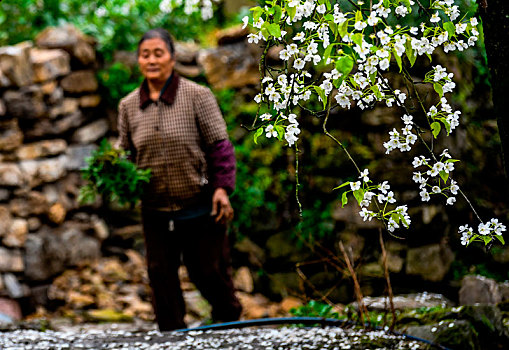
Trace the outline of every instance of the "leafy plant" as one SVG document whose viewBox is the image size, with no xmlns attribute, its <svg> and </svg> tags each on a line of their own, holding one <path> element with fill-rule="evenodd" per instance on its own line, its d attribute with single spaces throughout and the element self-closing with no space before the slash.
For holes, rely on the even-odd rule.
<svg viewBox="0 0 509 350">
<path fill-rule="evenodd" d="M 105 199 L 111 201 L 115 201 L 122 205 L 126 204 L 135 205 L 141 197 L 144 184 L 149 182 L 151 169 L 138 169 L 135 164 L 128 159 L 128 152 L 115 148 L 105 139 L 103 139 L 98 149 L 92 153 L 92 156 L 87 159 L 88 166 L 82 170 L 82 177 L 89 182 L 80 189 L 79 200 L 82 203 L 92 203 L 99 194 Z"/>
<path fill-rule="evenodd" d="M 291 314 L 298 317 L 312 317 L 335 318 L 339 318 L 339 314 L 333 311 L 332 306 L 319 301 L 311 300 L 308 304 L 301 306 L 297 308 L 292 308 L 290 311 Z"/>
</svg>

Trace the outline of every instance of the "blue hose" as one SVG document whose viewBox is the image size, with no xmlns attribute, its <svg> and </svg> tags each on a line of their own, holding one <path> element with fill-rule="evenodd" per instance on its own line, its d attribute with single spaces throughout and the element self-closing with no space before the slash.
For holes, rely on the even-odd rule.
<svg viewBox="0 0 509 350">
<path fill-rule="evenodd" d="M 312 325 L 319 324 L 322 326 L 335 326 L 354 325 L 352 321 L 328 318 L 310 317 L 283 317 L 281 318 L 267 318 L 247 320 L 227 322 L 201 326 L 197 327 L 176 330 L 176 332 L 201 331 L 212 330 L 220 330 L 237 328 L 243 328 L 257 326 L 277 325 L 288 324 L 299 324 Z M 441 350 L 451 350 L 451 349 L 424 339 L 393 331 L 392 334 L 405 337 L 405 338 L 425 343 Z M 383 327 L 374 327 L 379 330 L 383 330 Z"/>
</svg>

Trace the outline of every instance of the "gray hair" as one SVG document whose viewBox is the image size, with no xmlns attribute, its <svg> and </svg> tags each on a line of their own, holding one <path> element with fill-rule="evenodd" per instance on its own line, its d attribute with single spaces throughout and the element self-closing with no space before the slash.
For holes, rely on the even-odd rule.
<svg viewBox="0 0 509 350">
<path fill-rule="evenodd" d="M 139 56 L 139 49 L 142 43 L 146 40 L 151 39 L 158 38 L 162 39 L 165 43 L 169 52 L 170 52 L 172 59 L 174 59 L 174 52 L 175 52 L 173 39 L 172 38 L 168 31 L 162 28 L 155 28 L 145 32 L 139 42 L 138 41 L 137 53 Z"/>
</svg>

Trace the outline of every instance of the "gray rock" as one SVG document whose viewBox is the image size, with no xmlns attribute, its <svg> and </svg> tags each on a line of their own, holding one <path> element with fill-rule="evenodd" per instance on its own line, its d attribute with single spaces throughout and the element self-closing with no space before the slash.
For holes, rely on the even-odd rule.
<svg viewBox="0 0 509 350">
<path fill-rule="evenodd" d="M 20 147 L 16 150 L 16 155 L 19 160 L 29 160 L 37 158 L 58 155 L 64 152 L 67 148 L 67 142 L 62 139 L 55 139 L 53 140 L 46 140 L 34 143 L 24 145 Z"/>
<path fill-rule="evenodd" d="M 498 283 L 492 279 L 477 275 L 468 275 L 463 278 L 461 285 L 461 288 L 459 292 L 459 301 L 461 305 L 488 304 L 496 304 L 502 301 L 502 296 L 500 292 Z"/>
<path fill-rule="evenodd" d="M 503 316 L 499 308 L 494 305 L 469 305 L 467 306 L 462 306 L 458 316 L 461 319 L 468 320 L 475 328 L 479 335 L 480 342 L 483 344 L 483 349 L 493 349 L 500 348 L 495 344 L 502 343 L 506 344 L 504 348 L 509 348 L 509 331 L 505 325 L 504 326 Z"/>
<path fill-rule="evenodd" d="M 18 165 L 13 163 L 0 163 L 0 186 L 14 186 L 19 187 L 25 185 L 25 180 L 22 172 Z"/>
<path fill-rule="evenodd" d="M 74 134 L 72 138 L 75 142 L 82 144 L 87 144 L 96 141 L 107 133 L 109 129 L 109 124 L 107 119 L 100 119 L 93 122 L 77 130 Z"/>
<path fill-rule="evenodd" d="M 58 48 L 68 51 L 67 52 L 72 56 L 79 60 L 83 65 L 89 65 L 95 62 L 96 58 L 94 47 L 95 42 L 93 38 L 85 35 L 72 25 L 65 25 L 58 27 L 49 27 L 37 35 L 36 40 L 37 47 L 53 49 Z"/>
<path fill-rule="evenodd" d="M 62 178 L 66 175 L 65 162 L 66 158 L 64 154 L 58 157 L 40 160 L 27 160 L 19 162 L 19 166 L 27 179 L 31 187 L 34 187 L 43 183 L 53 182 Z"/>
<path fill-rule="evenodd" d="M 4 102 L 1 98 L 0 100 L 0 117 L 5 115 L 7 110 Z M 0 70 L 0 74 L 1 76 L 1 72 Z M 1 87 L 1 82 L 0 85 Z"/>
<path fill-rule="evenodd" d="M 5 92 L 3 98 L 6 104 L 8 114 L 13 117 L 21 119 L 35 119 L 43 117 L 46 113 L 46 105 L 43 100 L 43 94 L 41 89 L 36 86 L 30 86 L 15 90 L 9 90 Z"/>
<path fill-rule="evenodd" d="M 508 302 L 509 300 L 509 282 L 505 281 L 507 282 L 501 283 L 498 284 L 500 295 L 502 300 L 500 301 L 504 302 Z"/>
<path fill-rule="evenodd" d="M 68 53 L 62 50 L 56 49 L 40 49 L 34 48 L 30 50 L 30 57 L 32 64 L 34 79 L 35 83 L 45 82 L 70 73 L 70 58 Z"/>
<path fill-rule="evenodd" d="M 61 85 L 65 92 L 76 94 L 81 93 L 91 93 L 95 92 L 98 88 L 98 83 L 94 72 L 90 70 L 86 70 L 82 71 L 75 71 L 71 73 L 62 79 Z"/>
<path fill-rule="evenodd" d="M 449 246 L 440 244 L 434 244 L 430 245 L 409 249 L 407 253 L 406 266 L 406 273 L 412 275 L 419 275 L 425 280 L 437 282 L 442 280 L 449 270 L 452 262 L 454 259 L 454 254 Z"/>
<path fill-rule="evenodd" d="M 14 299 L 20 298 L 24 296 L 24 291 L 22 286 L 15 275 L 11 273 L 8 273 L 4 274 L 4 284 L 9 296 L 10 297 Z"/>
<path fill-rule="evenodd" d="M 97 149 L 97 145 L 93 144 L 86 145 L 73 145 L 68 148 L 66 153 L 67 159 L 65 163 L 66 170 L 80 170 L 86 166 L 86 158 L 90 157 L 93 151 Z"/>
<path fill-rule="evenodd" d="M 248 85 L 255 85 L 259 84 L 259 57 L 254 54 L 251 50 L 256 50 L 256 48 L 252 48 L 245 42 L 241 42 L 212 49 L 204 50 L 200 51 L 198 55 L 198 62 L 203 68 L 208 81 L 215 89 L 242 87 Z"/>
<path fill-rule="evenodd" d="M 67 257 L 66 264 L 69 266 L 76 266 L 85 261 L 91 261 L 99 258 L 101 254 L 99 241 L 93 237 L 87 236 L 81 231 L 73 227 L 69 227 L 62 233 L 61 237 L 63 246 L 67 247 Z"/>
<path fill-rule="evenodd" d="M 481 349 L 478 337 L 476 331 L 468 321 L 464 320 L 457 320 L 455 321 L 447 321 L 432 325 L 414 326 L 409 327 L 403 332 L 409 335 L 419 338 L 427 340 L 436 344 L 439 344 L 452 349 L 471 350 L 476 350 Z"/>
<path fill-rule="evenodd" d="M 0 272 L 22 272 L 25 266 L 23 261 L 23 257 L 22 253 L 18 250 L 13 250 L 0 247 Z"/>
<path fill-rule="evenodd" d="M 0 188 L 0 201 L 6 201 L 10 196 L 10 191 L 4 188 Z"/>
<path fill-rule="evenodd" d="M 9 80 L 13 84 L 18 87 L 21 87 L 29 85 L 33 83 L 33 75 L 32 66 L 30 60 L 30 52 L 31 44 L 24 42 L 26 43 L 21 43 L 15 46 L 0 47 L 0 70 Z"/>
<path fill-rule="evenodd" d="M 441 294 L 422 292 L 424 293 L 420 293 L 401 295 L 397 295 L 393 297 L 394 308 L 398 310 L 415 309 L 425 307 L 429 308 L 438 306 L 444 308 L 453 306 L 453 303 Z M 377 310 L 381 311 L 389 309 L 389 301 L 388 297 L 366 297 L 362 299 L 365 306 L 371 310 Z M 351 304 L 356 306 L 357 302 Z"/>
<path fill-rule="evenodd" d="M 23 134 L 19 127 L 16 119 L 9 120 L 0 122 L 0 151 L 11 151 L 15 149 L 22 144 L 23 140 Z"/>
<path fill-rule="evenodd" d="M 36 234 L 31 234 L 27 239 L 25 246 L 26 251 L 25 258 L 25 277 L 29 280 L 36 281 L 45 280 L 65 270 L 66 252 L 67 247 L 63 246 L 61 241 L 54 235 L 47 231 L 43 231 Z"/>
</svg>

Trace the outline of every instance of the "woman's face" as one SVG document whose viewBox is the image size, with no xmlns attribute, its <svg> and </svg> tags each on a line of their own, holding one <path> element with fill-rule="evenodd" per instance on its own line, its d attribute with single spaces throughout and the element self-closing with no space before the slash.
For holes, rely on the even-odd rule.
<svg viewBox="0 0 509 350">
<path fill-rule="evenodd" d="M 165 81 L 169 78 L 173 70 L 175 62 L 168 49 L 165 42 L 160 38 L 153 38 L 151 39 L 147 39 L 142 42 L 139 48 L 138 58 L 138 62 L 141 72 L 147 80 Z"/>
</svg>

